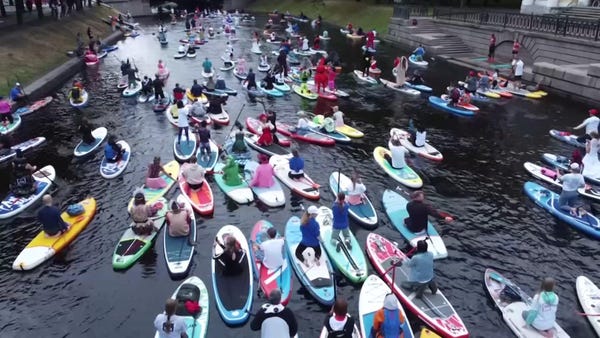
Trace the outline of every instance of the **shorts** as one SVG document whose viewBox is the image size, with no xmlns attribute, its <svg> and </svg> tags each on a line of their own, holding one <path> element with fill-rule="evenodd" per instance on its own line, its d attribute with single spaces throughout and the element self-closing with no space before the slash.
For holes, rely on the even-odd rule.
<svg viewBox="0 0 600 338">
<path fill-rule="evenodd" d="M 520 52 L 518 50 L 512 50 L 512 55 L 516 55 Z"/>
</svg>

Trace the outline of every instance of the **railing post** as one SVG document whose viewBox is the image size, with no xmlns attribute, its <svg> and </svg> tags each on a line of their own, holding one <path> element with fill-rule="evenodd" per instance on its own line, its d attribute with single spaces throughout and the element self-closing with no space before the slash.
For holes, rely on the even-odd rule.
<svg viewBox="0 0 600 338">
<path fill-rule="evenodd" d="M 467 20 L 467 13 L 465 12 L 463 17 L 463 21 L 466 22 Z"/>
<path fill-rule="evenodd" d="M 563 29 L 563 36 L 566 36 L 567 28 L 569 18 L 570 17 L 566 16 Z"/>
<path fill-rule="evenodd" d="M 599 19 L 596 26 L 595 41 L 597 41 L 599 37 L 600 27 L 600 19 Z"/>
<path fill-rule="evenodd" d="M 555 35 L 557 35 L 558 34 L 559 26 L 560 19 L 559 16 L 556 16 L 556 22 Z"/>
<path fill-rule="evenodd" d="M 530 17 L 529 30 L 533 29 L 532 28 L 532 26 L 534 18 L 534 14 L 532 13 Z"/>
<path fill-rule="evenodd" d="M 508 13 L 505 13 L 504 23 L 504 27 L 505 29 L 508 22 Z"/>
</svg>

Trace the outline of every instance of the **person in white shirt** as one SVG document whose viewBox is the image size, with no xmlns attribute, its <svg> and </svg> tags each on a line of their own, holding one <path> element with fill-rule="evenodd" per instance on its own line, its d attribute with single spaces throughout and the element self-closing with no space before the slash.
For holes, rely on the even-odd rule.
<svg viewBox="0 0 600 338">
<path fill-rule="evenodd" d="M 297 124 L 297 130 L 307 130 L 311 127 L 310 123 L 306 118 L 302 117 L 300 117 Z"/>
<path fill-rule="evenodd" d="M 598 127 L 600 123 L 600 118 L 597 117 L 598 113 L 598 109 L 591 109 L 587 112 L 589 113 L 589 117 L 585 119 L 582 123 L 575 127 L 573 127 L 574 130 L 578 130 L 585 127 L 585 134 L 577 138 L 577 142 L 583 143 L 587 140 L 591 140 L 590 134 L 593 132 L 599 132 Z"/>
<path fill-rule="evenodd" d="M 277 230 L 272 227 L 266 230 L 266 236 L 268 238 L 258 245 L 254 244 L 255 249 L 259 249 L 263 255 L 262 262 L 268 269 L 273 270 L 277 269 L 283 265 L 284 261 L 283 253 L 284 243 L 284 237 L 277 238 Z"/>
<path fill-rule="evenodd" d="M 341 127 L 345 125 L 344 119 L 344 115 L 342 111 L 339 111 L 339 107 L 338 106 L 334 106 L 332 107 L 333 113 L 333 118 L 335 122 L 335 127 Z"/>
<path fill-rule="evenodd" d="M 182 134 L 185 131 L 186 140 L 189 141 L 189 122 L 188 118 L 189 112 L 189 108 L 184 106 L 183 102 L 178 100 L 177 104 L 178 112 L 178 125 L 179 129 L 178 138 L 178 144 L 180 143 Z"/>
<path fill-rule="evenodd" d="M 394 169 L 401 169 L 406 166 L 406 162 L 405 157 L 408 151 L 405 147 L 401 145 L 400 139 L 396 136 L 392 136 L 388 146 L 392 155 L 390 156 L 386 154 L 385 157 Z"/>
<path fill-rule="evenodd" d="M 513 61 L 513 65 L 514 81 L 513 85 L 515 89 L 520 89 L 521 87 L 521 81 L 524 70 L 524 63 L 519 57 L 517 60 Z"/>
<path fill-rule="evenodd" d="M 305 36 L 302 41 L 302 46 L 301 50 L 304 51 L 308 51 L 309 49 L 308 40 Z"/>
<path fill-rule="evenodd" d="M 426 142 L 426 131 L 416 131 L 415 135 L 415 139 L 414 144 L 416 147 L 424 147 Z"/>
<path fill-rule="evenodd" d="M 174 299 L 167 299 L 165 306 L 165 312 L 157 315 L 154 321 L 154 326 L 158 333 L 158 338 L 189 338 L 186 332 L 187 326 L 183 318 L 179 316 L 175 315 L 176 310 L 177 306 L 177 301 Z"/>
</svg>

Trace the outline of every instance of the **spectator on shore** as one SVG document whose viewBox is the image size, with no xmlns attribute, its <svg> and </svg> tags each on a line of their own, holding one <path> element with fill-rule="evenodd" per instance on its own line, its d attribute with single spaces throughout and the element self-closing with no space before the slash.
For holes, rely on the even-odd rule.
<svg viewBox="0 0 600 338">
<path fill-rule="evenodd" d="M 496 45 L 496 39 L 495 34 L 491 34 L 489 45 L 488 62 L 490 63 L 494 62 L 495 51 Z"/>
<path fill-rule="evenodd" d="M 517 59 L 520 48 L 520 44 L 516 38 L 515 38 L 512 49 L 512 52 L 513 60 L 515 60 Z"/>
</svg>

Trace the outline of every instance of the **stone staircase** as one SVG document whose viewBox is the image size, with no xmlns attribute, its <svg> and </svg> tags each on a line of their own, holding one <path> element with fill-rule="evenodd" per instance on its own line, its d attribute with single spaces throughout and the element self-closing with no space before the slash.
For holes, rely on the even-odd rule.
<svg viewBox="0 0 600 338">
<path fill-rule="evenodd" d="M 557 10 L 555 13 L 560 16 L 567 16 L 570 18 L 577 18 L 595 20 L 600 20 L 600 7 L 565 7 Z"/>
</svg>

